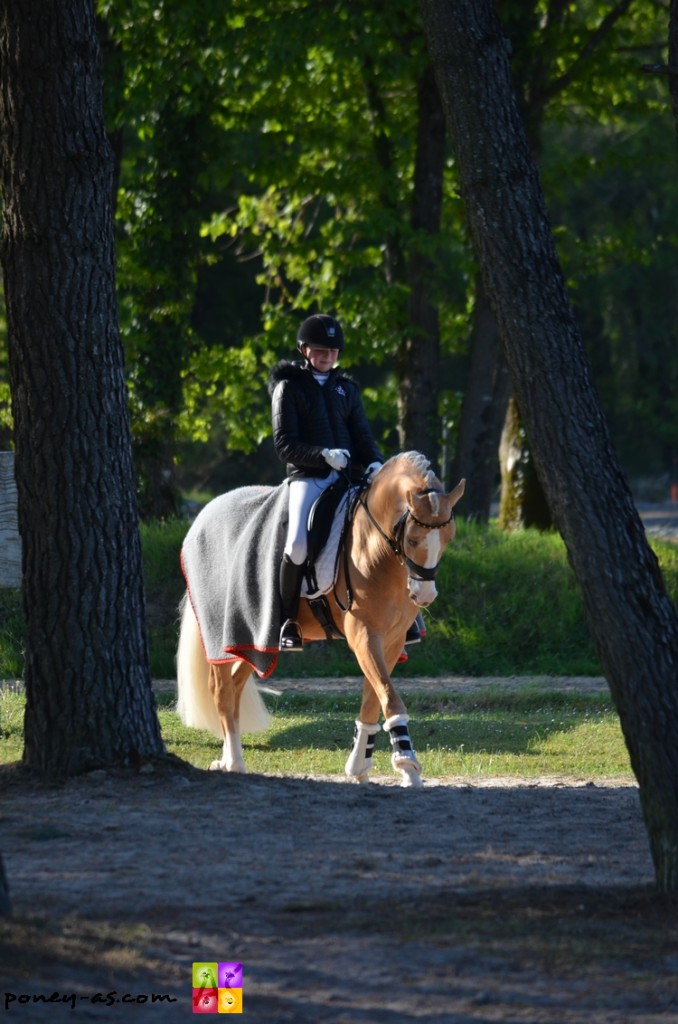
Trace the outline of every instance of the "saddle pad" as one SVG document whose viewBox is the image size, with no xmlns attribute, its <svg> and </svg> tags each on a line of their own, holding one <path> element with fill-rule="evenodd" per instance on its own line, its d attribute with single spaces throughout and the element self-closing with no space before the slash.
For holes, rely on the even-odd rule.
<svg viewBox="0 0 678 1024">
<path fill-rule="evenodd" d="M 357 489 L 350 489 L 342 497 L 337 507 L 327 541 L 315 561 L 315 574 L 318 587 L 309 591 L 308 581 L 305 577 L 302 587 L 302 596 L 313 598 L 326 594 L 331 590 L 335 582 L 338 559 L 338 550 L 346 515 L 347 504 L 355 493 Z"/>
</svg>

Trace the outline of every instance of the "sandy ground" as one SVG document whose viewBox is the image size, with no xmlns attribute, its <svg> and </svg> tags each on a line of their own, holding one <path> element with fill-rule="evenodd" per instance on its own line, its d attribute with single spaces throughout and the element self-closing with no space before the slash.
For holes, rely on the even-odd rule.
<svg viewBox="0 0 678 1024">
<path fill-rule="evenodd" d="M 227 776 L 156 763 L 133 775 L 99 772 L 50 788 L 4 774 L 0 778 L 0 839 L 14 904 L 14 918 L 0 927 L 0 1010 L 9 1021 L 187 1021 L 192 1013 L 191 963 L 233 961 L 243 963 L 244 1019 L 273 1024 L 351 1024 L 418 1021 L 451 1024 L 510 1022 L 588 1024 L 678 1022 L 678 906 L 653 893 L 653 871 L 636 788 L 621 781 L 598 785 L 586 780 L 433 779 L 421 790 L 401 790 L 389 776 L 364 787 L 318 777 Z M 586 689 L 584 680 L 560 683 Z"/>
</svg>

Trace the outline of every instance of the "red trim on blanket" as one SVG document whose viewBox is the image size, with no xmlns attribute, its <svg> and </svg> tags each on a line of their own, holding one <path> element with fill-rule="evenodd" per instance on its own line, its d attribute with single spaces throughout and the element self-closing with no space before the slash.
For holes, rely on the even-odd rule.
<svg viewBox="0 0 678 1024">
<path fill-rule="evenodd" d="M 244 661 L 253 669 L 260 678 L 265 679 L 270 677 L 277 666 L 279 652 L 279 648 L 260 648 L 253 645 L 239 647 L 225 648 L 226 654 L 231 656 L 215 663 L 229 663 L 237 661 Z M 253 650 L 263 653 L 270 653 L 272 656 L 271 662 L 264 672 L 260 671 L 247 656 L 241 653 L 247 650 Z"/>
</svg>

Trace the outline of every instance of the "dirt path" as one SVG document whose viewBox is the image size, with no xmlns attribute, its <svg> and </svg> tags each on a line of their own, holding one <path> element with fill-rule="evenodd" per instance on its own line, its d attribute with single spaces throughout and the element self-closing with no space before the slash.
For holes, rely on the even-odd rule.
<svg viewBox="0 0 678 1024">
<path fill-rule="evenodd" d="M 404 693 L 436 692 L 461 693 L 481 692 L 497 688 L 513 691 L 537 689 L 541 692 L 577 692 L 591 694 L 609 693 L 608 684 L 603 677 L 576 676 L 570 677 L 532 676 L 488 677 L 456 676 L 446 676 L 402 678 L 398 682 L 398 688 Z M 358 699 L 361 687 L 359 678 L 355 676 L 333 677 L 316 677 L 312 679 L 286 678 L 278 672 L 270 685 L 272 689 L 280 692 L 319 693 L 355 693 Z M 157 692 L 176 693 L 176 680 L 154 680 L 154 687 Z"/>
<path fill-rule="evenodd" d="M 635 786 L 561 779 L 469 781 L 457 779 L 430 780 L 422 791 L 404 790 L 383 778 L 366 788 L 328 779 L 224 776 L 156 764 L 130 777 L 100 771 L 52 789 L 2 775 L 0 805 L 1 843 L 14 901 L 15 920 L 0 927 L 0 1005 L 9 1020 L 171 1022 L 191 1019 L 191 963 L 238 960 L 244 964 L 244 1019 L 269 1024 L 350 1024 L 421 1021 L 431 1024 L 488 1024 L 495 1021 L 559 1024 L 655 1024 L 678 1021 L 678 908 L 652 895 L 653 872 Z M 76 1002 L 33 1003 L 32 996 L 55 993 Z M 152 993 L 177 1000 L 152 1005 Z"/>
</svg>

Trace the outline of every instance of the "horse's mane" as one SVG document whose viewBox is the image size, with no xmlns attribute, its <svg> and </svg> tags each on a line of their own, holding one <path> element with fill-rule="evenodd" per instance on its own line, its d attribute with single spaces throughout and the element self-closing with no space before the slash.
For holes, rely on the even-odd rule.
<svg viewBox="0 0 678 1024">
<path fill-rule="evenodd" d="M 409 478 L 409 486 L 414 484 L 412 477 L 418 477 L 422 481 L 421 485 L 414 485 L 418 489 L 424 490 L 428 489 L 439 490 L 440 482 L 431 468 L 429 459 L 417 451 L 409 451 L 394 455 L 385 462 L 377 475 L 377 480 L 386 478 L 390 481 L 402 474 Z M 374 530 L 366 517 L 360 519 L 360 527 L 363 537 L 361 556 L 364 560 L 364 571 L 370 572 L 380 558 L 389 552 L 388 544 L 379 531 Z M 404 492 L 399 499 L 403 506 L 398 513 L 404 511 Z M 393 513 L 393 496 L 391 496 L 389 508 Z"/>
<path fill-rule="evenodd" d="M 400 453 L 390 458 L 384 465 L 386 467 L 400 460 L 407 461 L 424 479 L 426 487 L 434 487 L 438 482 L 435 472 L 430 468 L 430 460 L 424 455 L 417 451 L 407 451 L 409 452 Z"/>
</svg>

